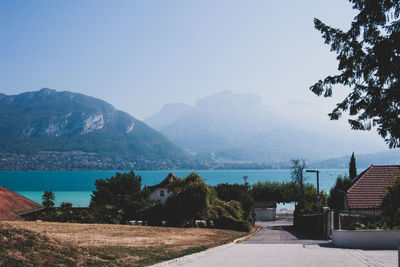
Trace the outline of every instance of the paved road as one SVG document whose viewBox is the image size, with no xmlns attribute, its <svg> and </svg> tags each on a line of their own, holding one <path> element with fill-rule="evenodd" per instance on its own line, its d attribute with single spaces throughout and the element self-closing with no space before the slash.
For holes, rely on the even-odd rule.
<svg viewBox="0 0 400 267">
<path fill-rule="evenodd" d="M 396 267 L 398 260 L 396 250 L 361 250 L 334 248 L 329 241 L 309 239 L 294 232 L 289 221 L 277 221 L 257 224 L 263 228 L 254 237 L 247 241 L 237 244 L 230 244 L 212 249 L 175 260 L 156 265 L 159 266 L 206 266 L 208 267 L 215 266 L 221 267 L 242 266 L 338 266 L 342 267 L 347 266 L 390 266 Z"/>
<path fill-rule="evenodd" d="M 250 244 L 325 244 L 331 242 L 326 240 L 317 240 L 298 233 L 294 231 L 292 221 L 273 221 L 271 222 L 257 222 L 256 225 L 261 227 L 261 229 L 254 237 L 243 243 Z"/>
</svg>

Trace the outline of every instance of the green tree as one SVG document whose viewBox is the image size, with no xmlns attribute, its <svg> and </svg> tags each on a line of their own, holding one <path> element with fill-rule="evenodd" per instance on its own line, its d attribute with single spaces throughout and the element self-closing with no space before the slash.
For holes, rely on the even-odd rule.
<svg viewBox="0 0 400 267">
<path fill-rule="evenodd" d="M 296 202 L 299 198 L 299 185 L 292 182 L 287 182 L 289 183 L 283 182 L 281 183 L 277 182 L 263 181 L 265 182 L 258 181 L 257 183 L 252 185 L 251 191 L 253 198 L 257 201 L 274 201 L 282 203 Z"/>
<path fill-rule="evenodd" d="M 306 161 L 303 159 L 292 159 L 291 162 L 291 172 L 292 180 L 297 184 L 300 186 L 300 200 L 303 198 L 304 194 L 304 185 L 305 179 L 304 174 L 304 170 L 306 167 Z"/>
<path fill-rule="evenodd" d="M 335 184 L 330 190 L 328 202 L 328 206 L 332 209 L 342 210 L 344 209 L 345 199 L 345 194 L 346 192 L 349 188 L 351 184 L 351 180 L 349 177 L 345 176 L 344 177 L 340 176 L 337 179 Z"/>
<path fill-rule="evenodd" d="M 352 129 L 361 130 L 369 130 L 373 126 L 377 126 L 377 131 L 391 148 L 400 146 L 400 119 L 398 115 L 400 111 L 400 22 L 399 18 L 400 12 L 400 2 L 396 0 L 350 0 L 354 8 L 360 12 L 354 17 L 350 29 L 346 31 L 326 25 L 318 19 L 314 19 L 315 28 L 321 32 L 326 44 L 330 45 L 332 51 L 337 53 L 339 74 L 327 77 L 311 86 L 310 90 L 319 96 L 331 97 L 333 86 L 339 84 L 350 87 L 352 90 L 346 98 L 336 106 L 329 115 L 332 120 L 338 120 L 344 111 L 348 111 L 352 117 L 348 121 Z"/>
<path fill-rule="evenodd" d="M 350 179 L 352 179 L 356 177 L 357 175 L 356 162 L 354 154 L 354 152 L 353 152 L 350 160 L 349 167 L 349 175 Z"/>
<path fill-rule="evenodd" d="M 394 184 L 389 186 L 387 190 L 387 193 L 382 202 L 383 216 L 385 216 L 386 221 L 390 227 L 400 227 L 400 175 L 396 180 Z"/>
<path fill-rule="evenodd" d="M 217 199 L 217 193 L 214 187 L 206 185 L 201 177 L 197 173 L 192 173 L 185 178 L 176 180 L 170 187 L 172 194 L 168 199 L 165 206 L 164 212 L 159 210 L 160 214 L 164 213 L 168 224 L 174 226 L 193 226 L 196 219 L 212 220 L 216 228 L 231 229 L 241 231 L 250 231 L 250 224 L 246 219 L 240 202 L 233 200 L 228 202 Z"/>
<path fill-rule="evenodd" d="M 116 175 L 110 178 L 96 180 L 95 184 L 96 190 L 94 190 L 91 198 L 90 207 L 96 209 L 99 216 L 107 222 L 114 223 L 119 221 L 115 218 L 119 218 L 123 221 L 141 218 L 145 209 L 149 206 L 150 202 L 148 198 L 149 193 L 145 190 L 142 190 L 142 178 L 135 175 L 134 171 L 130 171 L 129 173 L 116 173 Z M 104 212 L 108 213 L 110 216 L 103 214 Z"/>
<path fill-rule="evenodd" d="M 209 210 L 213 202 L 216 198 L 216 192 L 204 183 L 203 179 L 197 173 L 191 173 L 186 178 L 177 180 L 170 186 L 172 194 L 167 200 L 166 205 L 166 209 L 167 221 L 169 225 L 180 226 L 193 226 L 196 219 L 207 219 L 209 216 Z"/>
<path fill-rule="evenodd" d="M 217 193 L 217 197 L 222 200 L 228 202 L 232 200 L 239 201 L 244 212 L 244 218 L 249 220 L 250 213 L 253 209 L 254 205 L 254 200 L 251 193 L 251 189 L 247 182 L 244 185 L 240 184 L 227 184 L 229 183 L 222 184 L 218 184 L 215 188 Z"/>
<path fill-rule="evenodd" d="M 48 190 L 45 190 L 42 196 L 42 205 L 47 209 L 51 207 L 54 207 L 55 196 L 53 192 Z"/>
</svg>

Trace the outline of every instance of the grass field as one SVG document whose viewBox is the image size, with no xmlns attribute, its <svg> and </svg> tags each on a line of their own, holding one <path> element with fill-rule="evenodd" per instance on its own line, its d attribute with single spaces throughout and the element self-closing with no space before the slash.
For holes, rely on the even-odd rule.
<svg viewBox="0 0 400 267">
<path fill-rule="evenodd" d="M 83 224 L 39 222 L 0 222 L 0 264 L 4 266 L 144 266 L 200 251 L 229 242 L 248 234 L 246 233 L 227 230 L 196 228 L 181 228 L 138 226 L 99 224 Z"/>
</svg>

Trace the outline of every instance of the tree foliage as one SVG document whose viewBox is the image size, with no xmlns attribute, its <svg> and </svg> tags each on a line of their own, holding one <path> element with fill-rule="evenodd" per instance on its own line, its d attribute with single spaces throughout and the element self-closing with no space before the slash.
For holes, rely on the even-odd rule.
<svg viewBox="0 0 400 267">
<path fill-rule="evenodd" d="M 386 196 L 384 198 L 381 206 L 383 210 L 383 217 L 384 215 L 389 226 L 394 227 L 392 226 L 400 227 L 400 177 L 398 177 L 393 185 L 391 185 L 388 187 Z"/>
<path fill-rule="evenodd" d="M 42 205 L 47 209 L 54 206 L 55 196 L 53 192 L 48 190 L 47 190 L 43 193 L 42 198 Z"/>
<path fill-rule="evenodd" d="M 356 162 L 354 154 L 354 153 L 353 151 L 349 164 L 349 175 L 350 179 L 352 179 L 356 177 L 357 175 Z"/>
<path fill-rule="evenodd" d="M 345 198 L 345 194 L 346 192 L 349 188 L 351 184 L 351 178 L 350 178 L 346 176 L 342 177 L 343 176 L 339 176 L 336 181 L 335 185 L 330 190 L 328 202 L 328 206 L 332 209 L 343 210 L 344 208 Z"/>
<path fill-rule="evenodd" d="M 297 204 L 295 208 L 295 214 L 310 214 L 317 213 L 317 209 L 316 204 L 318 201 L 316 197 L 317 193 L 317 189 L 311 184 L 305 184 L 304 187 L 304 194 L 302 198 Z M 323 207 L 328 205 L 328 196 L 326 192 L 324 191 L 320 191 L 321 197 L 319 201 Z"/>
<path fill-rule="evenodd" d="M 245 184 L 227 184 L 229 183 L 222 184 L 218 184 L 215 188 L 217 193 L 217 197 L 221 200 L 229 202 L 229 201 L 234 200 L 239 201 L 244 212 L 244 218 L 249 218 L 251 212 L 254 206 L 254 199 L 251 193 L 251 189 L 248 183 L 246 181 Z"/>
<path fill-rule="evenodd" d="M 168 225 L 175 226 L 193 226 L 195 220 L 201 219 L 215 222 L 214 226 L 218 228 L 230 229 L 242 231 L 250 231 L 250 225 L 246 218 L 240 202 L 233 200 L 228 202 L 218 199 L 215 188 L 208 186 L 198 174 L 192 173 L 185 178 L 174 181 L 170 187 L 172 194 L 167 200 L 165 207 L 161 206 L 157 207 L 159 214 L 164 214 Z"/>
<path fill-rule="evenodd" d="M 209 211 L 213 201 L 216 197 L 215 191 L 205 184 L 202 178 L 196 174 L 193 173 L 185 178 L 176 180 L 170 187 L 172 194 L 167 200 L 166 205 L 167 222 L 171 225 L 178 226 L 184 226 L 193 225 L 195 219 L 208 219 Z"/>
<path fill-rule="evenodd" d="M 352 129 L 361 130 L 369 130 L 373 126 L 377 126 L 377 130 L 391 148 L 400 146 L 400 60 L 400 2 L 395 0 L 349 0 L 359 12 L 352 22 L 350 30 L 346 31 L 326 25 L 318 19 L 314 19 L 315 28 L 320 31 L 326 44 L 330 45 L 332 51 L 337 52 L 338 68 L 340 74 L 326 77 L 309 88 L 318 96 L 331 97 L 333 86 L 339 84 L 350 87 L 352 90 L 342 102 L 338 103 L 329 115 L 332 120 L 338 120 L 344 111 L 349 111 L 350 116 L 356 116 L 348 120 Z"/>
<path fill-rule="evenodd" d="M 306 161 L 303 159 L 292 159 L 291 162 L 291 173 L 292 179 L 294 182 L 300 186 L 300 197 L 301 199 L 304 194 L 304 184 L 305 180 L 304 175 L 304 170 L 306 167 Z"/>
<path fill-rule="evenodd" d="M 281 203 L 285 203 L 294 202 L 298 201 L 299 195 L 299 186 L 293 182 L 287 182 L 289 183 L 283 182 L 282 183 L 276 182 L 265 181 L 263 182 L 260 181 L 255 184 L 253 184 L 251 190 L 253 198 L 257 201 L 275 201 Z"/>
<path fill-rule="evenodd" d="M 126 173 L 116 173 L 115 177 L 96 180 L 95 184 L 96 190 L 94 190 L 91 198 L 90 207 L 94 209 L 100 220 L 104 222 L 115 223 L 128 220 L 137 219 L 140 217 L 149 204 L 148 193 L 146 190 L 142 190 L 142 179 L 140 176 L 136 176 L 133 171 Z"/>
</svg>

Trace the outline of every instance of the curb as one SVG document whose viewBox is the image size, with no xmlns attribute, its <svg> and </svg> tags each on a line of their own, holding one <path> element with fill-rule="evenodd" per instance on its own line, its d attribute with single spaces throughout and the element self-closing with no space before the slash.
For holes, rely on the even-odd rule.
<svg viewBox="0 0 400 267">
<path fill-rule="evenodd" d="M 177 258 L 162 262 L 151 265 L 148 267 L 158 267 L 167 266 L 171 264 L 178 263 L 187 263 L 195 259 L 202 257 L 215 251 L 225 249 L 236 244 L 244 241 L 250 238 L 256 233 L 261 229 L 259 229 L 253 233 L 243 237 L 239 238 L 236 239 L 229 243 L 219 246 L 210 248 L 203 251 L 187 255 Z"/>
</svg>

